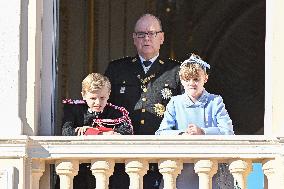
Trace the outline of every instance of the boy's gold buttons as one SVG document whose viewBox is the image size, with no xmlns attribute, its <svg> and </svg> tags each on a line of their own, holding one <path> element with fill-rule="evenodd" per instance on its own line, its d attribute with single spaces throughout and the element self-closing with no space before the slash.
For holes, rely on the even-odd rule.
<svg viewBox="0 0 284 189">
<path fill-rule="evenodd" d="M 144 125 L 145 121 L 146 120 L 140 120 L 140 124 L 143 125 Z"/>
</svg>

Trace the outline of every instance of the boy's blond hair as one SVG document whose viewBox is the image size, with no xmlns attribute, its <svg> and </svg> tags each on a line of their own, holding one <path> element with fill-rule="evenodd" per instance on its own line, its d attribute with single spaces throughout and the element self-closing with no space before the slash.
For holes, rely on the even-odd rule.
<svg viewBox="0 0 284 189">
<path fill-rule="evenodd" d="M 206 71 L 204 69 L 200 64 L 196 63 L 192 63 L 190 64 L 185 64 L 180 67 L 179 75 L 181 79 L 186 81 L 192 78 L 196 78 L 199 77 L 201 72 L 202 72 L 206 75 L 207 75 Z"/>
<path fill-rule="evenodd" d="M 85 92 L 90 92 L 92 93 L 103 88 L 105 85 L 109 90 L 110 92 L 111 88 L 111 85 L 109 79 L 105 76 L 101 74 L 97 73 L 90 73 L 82 82 L 82 93 L 83 95 L 87 93 Z"/>
</svg>

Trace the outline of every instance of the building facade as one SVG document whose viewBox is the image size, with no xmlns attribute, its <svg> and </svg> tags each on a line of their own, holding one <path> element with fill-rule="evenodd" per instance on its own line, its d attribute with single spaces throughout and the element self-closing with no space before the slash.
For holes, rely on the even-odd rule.
<svg viewBox="0 0 284 189">
<path fill-rule="evenodd" d="M 284 60 L 281 55 L 284 48 L 284 27 L 282 23 L 284 2 L 282 0 L 266 1 L 265 68 L 265 100 L 264 135 L 223 137 L 209 136 L 188 138 L 180 137 L 135 136 L 131 137 L 118 136 L 113 138 L 106 137 L 98 138 L 64 137 L 54 136 L 56 115 L 55 113 L 57 100 L 55 94 L 57 83 L 57 69 L 52 63 L 56 58 L 56 36 L 58 32 L 57 24 L 58 15 L 54 14 L 58 8 L 58 1 L 52 0 L 11 0 L 0 2 L 0 21 L 1 25 L 0 46 L 0 84 L 2 91 L 0 95 L 0 105 L 3 109 L 1 113 L 0 152 L 0 186 L 8 189 L 13 188 L 21 189 L 34 188 L 52 188 L 52 177 L 50 173 L 54 171 L 63 179 L 61 188 L 72 188 L 72 179 L 77 173 L 79 163 L 89 162 L 94 175 L 98 178 L 98 188 L 107 188 L 108 177 L 112 174 L 114 162 L 126 162 L 126 170 L 130 177 L 130 188 L 142 188 L 143 184 L 141 178 L 146 172 L 148 162 L 158 162 L 165 179 L 165 188 L 175 188 L 175 178 L 182 168 L 182 163 L 187 162 L 195 163 L 202 189 L 210 188 L 210 178 L 216 172 L 216 163 L 225 162 L 229 164 L 231 172 L 242 188 L 246 188 L 246 178 L 251 169 L 251 163 L 256 162 L 261 163 L 267 180 L 265 188 L 278 188 L 284 181 L 284 172 L 278 167 L 283 167 L 284 159 L 283 137 L 284 133 L 283 121 L 284 103 L 282 99 L 283 90 L 281 85 Z M 139 152 L 143 145 L 143 153 Z"/>
</svg>

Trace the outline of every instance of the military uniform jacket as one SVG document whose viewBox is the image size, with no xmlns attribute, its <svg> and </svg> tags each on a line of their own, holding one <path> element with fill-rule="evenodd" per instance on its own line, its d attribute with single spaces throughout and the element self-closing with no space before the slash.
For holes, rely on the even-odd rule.
<svg viewBox="0 0 284 189">
<path fill-rule="evenodd" d="M 113 61 L 109 64 L 105 74 L 110 80 L 112 87 L 109 102 L 125 107 L 129 112 L 130 118 L 131 118 L 134 130 L 134 134 L 139 135 L 154 135 L 160 124 L 167 104 L 172 96 L 180 94 L 182 90 L 178 73 L 180 64 L 177 61 L 169 59 L 163 59 L 158 57 L 152 65 L 146 74 L 145 73 L 141 64 L 138 54 L 136 57 L 128 57 Z"/>
<path fill-rule="evenodd" d="M 63 123 L 62 130 L 62 135 L 67 136 L 71 136 L 76 135 L 75 130 L 76 127 L 88 126 L 92 126 L 94 118 L 95 119 L 117 119 L 122 117 L 122 113 L 112 105 L 111 104 L 107 104 L 104 109 L 102 113 L 99 113 L 99 114 L 95 112 L 91 113 L 88 111 L 88 107 L 86 103 L 84 101 L 76 100 L 80 103 L 76 103 L 76 101 L 69 100 L 68 103 L 65 103 L 63 113 L 64 113 L 62 123 Z M 133 128 L 131 124 L 126 121 L 125 121 L 114 127 L 113 125 L 103 125 L 106 127 L 110 128 L 114 128 L 114 131 L 124 135 L 129 134 L 133 134 Z"/>
</svg>

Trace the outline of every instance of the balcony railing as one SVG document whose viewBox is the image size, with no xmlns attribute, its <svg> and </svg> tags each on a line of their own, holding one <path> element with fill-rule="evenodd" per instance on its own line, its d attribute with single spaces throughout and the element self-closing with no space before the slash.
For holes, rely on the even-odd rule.
<svg viewBox="0 0 284 189">
<path fill-rule="evenodd" d="M 51 164 L 55 164 L 55 169 L 60 178 L 60 188 L 69 189 L 73 189 L 73 177 L 77 175 L 80 163 L 91 163 L 90 167 L 92 174 L 96 177 L 97 189 L 107 189 L 109 177 L 112 175 L 115 163 L 125 163 L 125 169 L 129 176 L 131 189 L 143 189 L 143 176 L 147 171 L 149 163 L 159 163 L 159 170 L 164 177 L 164 189 L 175 189 L 177 175 L 181 172 L 184 163 L 194 163 L 194 169 L 199 178 L 199 189 L 210 189 L 212 184 L 212 177 L 216 172 L 217 163 L 228 163 L 230 171 L 240 188 L 246 189 L 246 178 L 251 171 L 252 163 L 262 163 L 263 172 L 267 180 L 265 188 L 274 189 L 284 186 L 284 138 L 277 137 L 255 136 L 82 136 L 78 137 L 48 136 L 21 136 L 17 137 L 7 137 L 4 139 L 0 139 L 0 160 L 7 160 L 24 159 L 23 165 L 15 166 L 19 173 L 19 181 L 15 181 L 16 177 L 13 178 L 13 183 L 19 183 L 19 188 L 27 188 L 28 184 L 34 189 L 38 189 L 40 184 L 40 178 L 44 174 L 46 165 Z M 0 171 L 3 166 L 0 162 Z M 25 170 L 23 174 L 21 168 Z M 5 182 L 8 187 L 9 183 Z"/>
</svg>

